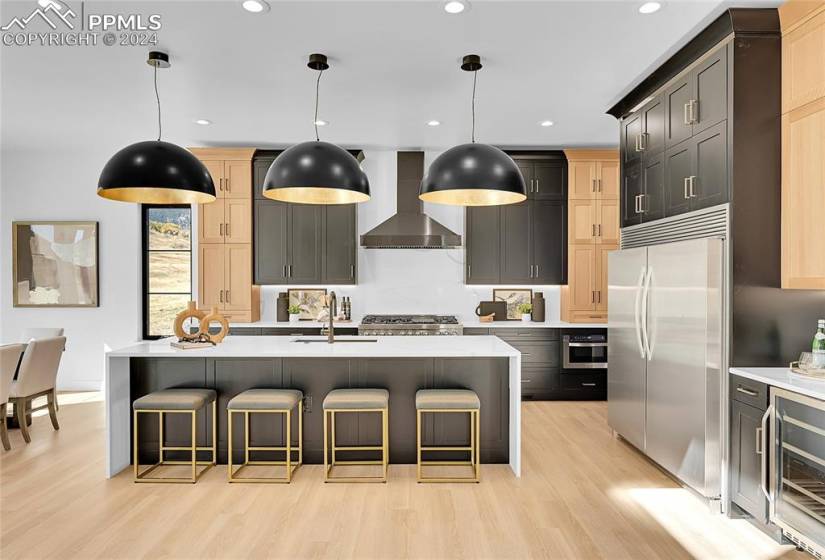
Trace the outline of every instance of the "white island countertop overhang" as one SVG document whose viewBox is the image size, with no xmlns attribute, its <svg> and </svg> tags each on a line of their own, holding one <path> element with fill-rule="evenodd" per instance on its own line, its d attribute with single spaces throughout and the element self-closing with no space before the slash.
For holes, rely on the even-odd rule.
<svg viewBox="0 0 825 560">
<path fill-rule="evenodd" d="M 106 403 L 107 478 L 129 467 L 131 460 L 131 429 L 130 360 L 134 358 L 214 358 L 339 358 L 344 359 L 367 358 L 500 358 L 508 360 L 509 418 L 509 464 L 516 477 L 521 474 L 521 352 L 497 337 L 488 336 L 379 336 L 373 337 L 337 336 L 335 344 L 328 344 L 326 337 L 286 336 L 228 336 L 218 346 L 192 349 L 178 349 L 171 346 L 172 338 L 138 343 L 106 352 L 106 371 L 104 388 Z"/>
</svg>

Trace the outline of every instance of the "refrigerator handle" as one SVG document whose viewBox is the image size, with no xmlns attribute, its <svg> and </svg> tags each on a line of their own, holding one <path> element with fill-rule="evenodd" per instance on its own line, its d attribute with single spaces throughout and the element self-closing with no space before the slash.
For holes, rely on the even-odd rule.
<svg viewBox="0 0 825 560">
<path fill-rule="evenodd" d="M 644 281 L 644 286 L 641 301 L 641 327 L 643 343 L 644 343 L 643 356 L 646 353 L 648 361 L 652 359 L 652 355 L 649 341 L 648 328 L 647 313 L 650 285 L 653 269 L 649 266 L 647 269 Z"/>
<path fill-rule="evenodd" d="M 760 476 L 759 487 L 769 502 L 773 502 L 772 496 L 766 484 L 767 464 L 771 450 L 769 448 L 770 442 L 767 424 L 769 418 L 774 408 L 772 403 L 765 412 L 761 420 L 760 437 L 761 441 Z"/>
<path fill-rule="evenodd" d="M 645 357 L 645 351 L 642 339 L 641 321 L 639 308 L 643 287 L 643 283 L 645 276 L 646 268 L 642 267 L 640 271 L 639 278 L 638 280 L 634 305 L 634 317 L 636 338 L 641 356 L 643 360 Z"/>
</svg>

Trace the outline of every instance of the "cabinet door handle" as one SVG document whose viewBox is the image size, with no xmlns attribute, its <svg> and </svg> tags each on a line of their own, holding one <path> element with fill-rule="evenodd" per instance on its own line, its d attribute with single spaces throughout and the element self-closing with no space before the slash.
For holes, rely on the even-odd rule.
<svg viewBox="0 0 825 560">
<path fill-rule="evenodd" d="M 226 190 L 227 192 L 231 192 L 231 186 L 230 179 L 227 177 L 225 180 L 226 185 Z"/>
<path fill-rule="evenodd" d="M 636 135 L 634 139 L 635 143 L 635 151 L 638 152 L 640 151 L 639 139 L 639 135 Z"/>
<path fill-rule="evenodd" d="M 468 264 L 467 267 L 467 277 L 470 278 L 471 278 L 471 264 Z"/>
<path fill-rule="evenodd" d="M 592 181 L 592 192 L 594 192 L 595 194 L 597 187 L 597 179 L 593 178 Z"/>
<path fill-rule="evenodd" d="M 288 276 L 291 277 L 292 277 L 292 271 L 293 267 L 292 264 L 289 264 L 288 267 Z"/>
<path fill-rule="evenodd" d="M 596 386 L 596 383 L 591 382 L 587 383 L 584 383 L 584 382 L 580 384 L 585 387 L 592 387 Z"/>
<path fill-rule="evenodd" d="M 758 394 L 758 392 L 745 388 L 741 386 L 737 386 L 736 391 L 752 397 L 756 397 Z"/>
<path fill-rule="evenodd" d="M 230 290 L 226 290 L 226 301 L 227 303 L 231 303 L 230 292 Z"/>
<path fill-rule="evenodd" d="M 690 176 L 689 179 L 689 196 L 692 198 L 696 196 L 694 190 L 696 176 Z"/>
<path fill-rule="evenodd" d="M 530 383 L 533 381 L 529 379 L 523 379 L 522 378 L 521 383 Z"/>
<path fill-rule="evenodd" d="M 597 303 L 601 303 L 601 292 L 599 289 L 597 292 Z"/>
<path fill-rule="evenodd" d="M 689 105 L 689 113 L 691 125 L 692 124 L 697 122 L 696 111 L 695 109 L 698 107 L 698 101 L 696 100 L 690 100 Z"/>
<path fill-rule="evenodd" d="M 219 225 L 219 234 L 222 238 L 224 235 L 224 225 L 225 224 L 221 223 Z"/>
<path fill-rule="evenodd" d="M 690 198 L 689 189 L 689 187 L 690 177 L 685 177 L 684 180 L 684 197 L 686 200 Z"/>
<path fill-rule="evenodd" d="M 537 263 L 535 266 L 535 278 L 539 278 L 539 266 Z"/>
<path fill-rule="evenodd" d="M 353 264 L 351 264 L 351 278 L 355 279 L 354 278 L 355 274 L 355 265 Z"/>
<path fill-rule="evenodd" d="M 283 277 L 286 278 L 287 276 L 287 265 L 283 265 Z"/>
<path fill-rule="evenodd" d="M 219 178 L 219 190 L 222 191 L 223 191 L 223 177 Z"/>
<path fill-rule="evenodd" d="M 602 228 L 601 224 L 598 224 L 597 227 L 597 236 L 600 237 L 602 236 Z"/>
<path fill-rule="evenodd" d="M 595 224 L 591 224 L 591 237 L 595 237 L 596 235 L 596 226 Z"/>
<path fill-rule="evenodd" d="M 230 223 L 226 223 L 225 226 L 226 237 L 231 237 L 230 228 Z"/>
<path fill-rule="evenodd" d="M 689 114 L 690 108 L 690 102 L 684 104 L 683 113 L 683 121 L 685 125 L 690 125 L 691 123 Z"/>
<path fill-rule="evenodd" d="M 636 195 L 634 198 L 634 211 L 636 214 L 640 213 L 639 206 L 639 199 L 640 195 Z"/>
<path fill-rule="evenodd" d="M 598 183 L 598 192 L 603 192 L 603 190 L 602 179 L 597 179 Z"/>
<path fill-rule="evenodd" d="M 220 295 L 219 297 L 220 303 L 223 303 L 224 299 L 223 298 L 223 290 L 220 290 Z"/>
<path fill-rule="evenodd" d="M 647 147 L 647 133 L 643 132 L 639 135 L 640 152 L 641 151 L 645 151 Z"/>
<path fill-rule="evenodd" d="M 538 193 L 539 193 L 540 189 L 540 183 L 538 178 L 536 178 L 535 181 L 535 192 Z"/>
<path fill-rule="evenodd" d="M 595 303 L 595 291 L 591 291 L 591 303 Z"/>
</svg>

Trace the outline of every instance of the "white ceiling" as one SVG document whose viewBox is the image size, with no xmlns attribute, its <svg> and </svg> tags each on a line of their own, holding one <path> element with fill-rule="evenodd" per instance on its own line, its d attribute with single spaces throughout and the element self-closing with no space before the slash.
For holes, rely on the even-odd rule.
<svg viewBox="0 0 825 560">
<path fill-rule="evenodd" d="M 172 69 L 159 71 L 159 85 L 164 114 L 164 139 L 184 145 L 229 145 L 282 146 L 311 138 L 315 73 L 304 66 L 309 52 L 327 53 L 332 66 L 321 81 L 320 117 L 331 124 L 321 129 L 322 138 L 348 146 L 387 148 L 441 148 L 469 139 L 471 75 L 458 69 L 462 54 L 479 53 L 485 65 L 478 75 L 477 140 L 514 147 L 606 146 L 617 143 L 617 122 L 604 111 L 642 77 L 731 4 L 717 0 L 666 1 L 655 15 L 639 15 L 637 1 L 601 1 L 531 2 L 475 0 L 468 11 L 457 16 L 444 13 L 441 1 L 273 2 L 269 13 L 254 15 L 242 10 L 239 1 L 199 2 L 85 2 L 86 12 L 162 14 L 159 46 L 171 52 Z M 0 47 L 0 122 L 4 152 L 25 149 L 73 149 L 92 144 L 121 145 L 156 135 L 152 69 L 144 63 L 148 47 L 100 46 L 92 47 Z M 0 7 L 1 21 L 30 12 L 35 0 L 4 2 Z M 195 118 L 211 119 L 209 127 L 193 124 Z M 539 127 L 544 118 L 556 121 L 554 127 Z M 442 121 L 441 127 L 425 126 L 430 118 Z M 777 5 L 756 0 L 736 5 Z"/>
</svg>

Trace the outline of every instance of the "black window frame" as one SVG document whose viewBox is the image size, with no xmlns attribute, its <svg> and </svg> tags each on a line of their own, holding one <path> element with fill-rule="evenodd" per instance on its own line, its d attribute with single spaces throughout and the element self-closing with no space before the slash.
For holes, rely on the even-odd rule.
<svg viewBox="0 0 825 560">
<path fill-rule="evenodd" d="M 186 204 L 141 204 L 141 217 L 140 224 L 141 232 L 142 278 L 141 288 L 142 294 L 142 323 L 141 334 L 143 340 L 157 340 L 165 337 L 161 335 L 150 335 L 149 306 L 149 296 L 158 294 L 150 294 L 149 287 L 149 258 L 150 254 L 149 239 L 148 212 L 152 209 L 185 208 L 190 210 L 190 246 L 188 250 L 190 254 L 190 296 L 194 295 L 194 269 L 193 225 L 191 217 L 194 213 L 192 205 Z"/>
</svg>

